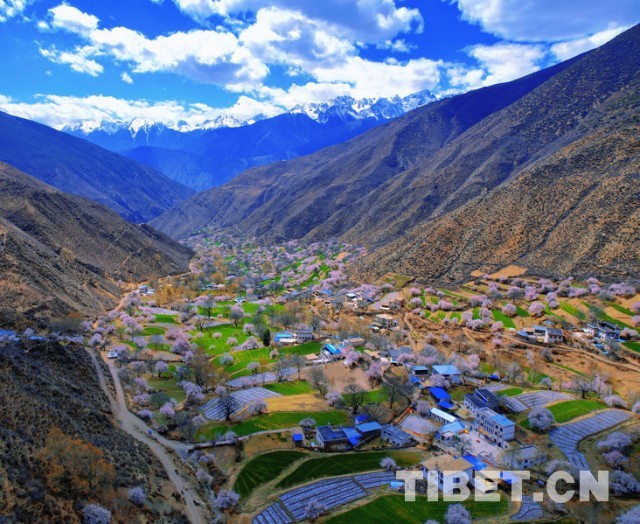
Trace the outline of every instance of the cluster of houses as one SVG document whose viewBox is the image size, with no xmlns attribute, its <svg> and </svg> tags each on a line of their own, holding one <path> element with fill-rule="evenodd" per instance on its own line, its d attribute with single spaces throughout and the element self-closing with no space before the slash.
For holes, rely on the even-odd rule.
<svg viewBox="0 0 640 524">
<path fill-rule="evenodd" d="M 617 342 L 620 338 L 621 330 L 619 326 L 610 322 L 599 321 L 597 322 L 587 324 L 585 332 L 594 338 L 604 342 L 613 340 Z"/>
</svg>

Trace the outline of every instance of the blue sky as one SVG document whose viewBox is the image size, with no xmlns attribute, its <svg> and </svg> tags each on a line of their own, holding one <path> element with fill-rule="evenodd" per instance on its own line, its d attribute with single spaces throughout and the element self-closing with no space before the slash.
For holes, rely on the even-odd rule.
<svg viewBox="0 0 640 524">
<path fill-rule="evenodd" d="M 299 104 L 326 101 L 343 94 L 357 98 L 403 96 L 426 89 L 440 97 L 516 78 L 605 43 L 611 38 L 640 20 L 640 3 L 636 0 L 385 0 L 85 0 L 0 0 L 0 105 L 0 109 L 58 127 L 82 123 L 89 129 L 103 122 L 126 123 L 138 117 L 172 126 L 198 127 L 219 117 L 246 119 L 259 114 L 273 116 Z"/>
</svg>

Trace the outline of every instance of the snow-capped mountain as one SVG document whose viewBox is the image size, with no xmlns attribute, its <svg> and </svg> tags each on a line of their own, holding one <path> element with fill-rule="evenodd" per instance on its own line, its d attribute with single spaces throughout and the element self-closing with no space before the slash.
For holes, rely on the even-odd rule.
<svg viewBox="0 0 640 524">
<path fill-rule="evenodd" d="M 317 122 L 326 123 L 330 118 L 349 119 L 366 119 L 387 120 L 398 117 L 407 112 L 434 101 L 435 97 L 427 90 L 401 98 L 397 96 L 390 98 L 375 98 L 355 99 L 349 96 L 342 96 L 325 103 L 312 103 L 295 106 L 288 112 L 294 114 L 305 114 Z"/>
<path fill-rule="evenodd" d="M 348 140 L 364 131 L 433 101 L 435 97 L 426 90 L 406 97 L 355 99 L 344 95 L 328 102 L 299 105 L 275 117 L 267 118 L 261 114 L 245 120 L 228 115 L 222 115 L 196 125 L 181 121 L 168 125 L 145 118 L 137 118 L 129 122 L 106 122 L 88 121 L 63 129 L 68 133 L 90 141 L 102 147 L 122 154 L 153 167 L 170 177 L 196 190 L 203 190 L 221 184 L 248 168 L 312 153 L 322 148 Z"/>
</svg>

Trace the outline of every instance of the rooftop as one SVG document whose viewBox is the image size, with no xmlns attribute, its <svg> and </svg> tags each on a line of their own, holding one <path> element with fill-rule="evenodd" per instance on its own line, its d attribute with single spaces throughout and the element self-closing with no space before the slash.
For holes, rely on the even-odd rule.
<svg viewBox="0 0 640 524">
<path fill-rule="evenodd" d="M 321 436 L 324 441 L 348 440 L 347 435 L 344 430 L 340 429 L 334 429 L 330 426 L 318 426 L 317 431 Z"/>
<path fill-rule="evenodd" d="M 452 365 L 433 365 L 432 368 L 436 373 L 444 376 L 451 375 L 458 375 L 461 373 L 456 366 Z"/>
<path fill-rule="evenodd" d="M 468 470 L 473 468 L 473 466 L 470 462 L 463 458 L 456 458 L 448 454 L 436 457 L 432 457 L 420 464 L 427 470 L 438 470 L 450 474 Z"/>
</svg>

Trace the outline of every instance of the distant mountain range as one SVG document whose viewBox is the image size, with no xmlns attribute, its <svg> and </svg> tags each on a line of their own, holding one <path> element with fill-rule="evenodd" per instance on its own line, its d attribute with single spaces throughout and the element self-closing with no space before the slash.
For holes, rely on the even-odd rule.
<svg viewBox="0 0 640 524">
<path fill-rule="evenodd" d="M 0 163 L 0 324 L 14 325 L 19 317 L 30 319 L 60 317 L 76 311 L 82 314 L 97 314 L 116 305 L 120 295 L 116 281 L 134 282 L 186 271 L 192 254 L 190 250 L 145 225 L 139 226 L 131 224 L 103 206 L 77 196 L 63 193 L 5 164 Z"/>
<path fill-rule="evenodd" d="M 192 190 L 149 167 L 101 148 L 86 141 L 37 123 L 0 112 L 0 160 L 63 191 L 85 197 L 107 206 L 132 222 L 146 222 L 192 194 Z"/>
<path fill-rule="evenodd" d="M 195 128 L 183 122 L 171 127 L 142 119 L 120 124 L 92 122 L 66 127 L 64 131 L 151 166 L 171 178 L 195 190 L 203 190 L 222 184 L 246 169 L 309 154 L 325 147 L 346 141 L 371 128 L 431 102 L 435 99 L 427 90 L 404 98 L 356 100 L 350 97 L 339 97 L 330 102 L 299 105 L 284 114 L 271 118 L 265 118 L 260 115 L 247 120 L 239 120 L 228 117 L 220 117 Z"/>
<path fill-rule="evenodd" d="M 462 279 L 473 269 L 490 270 L 515 261 L 545 273 L 589 273 L 622 275 L 640 268 L 640 192 L 638 142 L 640 63 L 640 26 L 635 26 L 600 48 L 515 81 L 480 89 L 427 105 L 345 142 L 294 160 L 249 170 L 222 186 L 195 195 L 151 222 L 155 227 L 178 238 L 209 224 L 237 229 L 270 242 L 299 238 L 310 240 L 334 237 L 369 245 L 373 250 L 361 270 L 373 274 L 395 271 L 430 279 Z"/>
</svg>

